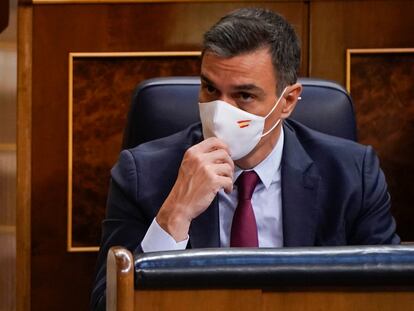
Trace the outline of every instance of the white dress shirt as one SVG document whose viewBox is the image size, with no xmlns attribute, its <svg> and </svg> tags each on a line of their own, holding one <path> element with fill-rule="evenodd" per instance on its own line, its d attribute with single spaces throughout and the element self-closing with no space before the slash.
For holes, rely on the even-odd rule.
<svg viewBox="0 0 414 311">
<path fill-rule="evenodd" d="M 283 241 L 282 210 L 281 193 L 281 161 L 284 142 L 284 135 L 282 126 L 278 142 L 272 151 L 265 159 L 252 169 L 258 174 L 260 180 L 256 187 L 252 197 L 252 204 L 258 229 L 258 233 L 259 247 L 283 247 Z M 154 218 L 141 244 L 143 251 L 147 252 L 173 250 L 182 250 L 186 248 L 189 238 L 183 241 L 177 242 L 164 230 L 159 225 Z M 223 189 L 219 191 L 219 215 L 220 247 L 229 247 L 230 243 L 230 238 L 231 226 L 234 213 L 237 206 L 237 187 L 235 184 L 233 190 L 230 194 L 226 194 Z M 233 181 L 235 181 L 243 171 L 241 168 L 235 167 Z"/>
</svg>

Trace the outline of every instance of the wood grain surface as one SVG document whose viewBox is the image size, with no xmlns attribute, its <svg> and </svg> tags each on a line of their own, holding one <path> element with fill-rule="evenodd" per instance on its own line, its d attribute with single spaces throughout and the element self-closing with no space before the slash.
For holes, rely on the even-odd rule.
<svg viewBox="0 0 414 311">
<path fill-rule="evenodd" d="M 110 5 L 33 5 L 32 91 L 31 174 L 30 178 L 31 192 L 31 284 L 31 310 L 87 310 L 96 258 L 96 253 L 68 253 L 66 245 L 67 235 L 68 143 L 68 93 L 69 89 L 68 58 L 70 52 L 134 52 L 157 51 L 199 51 L 202 34 L 225 13 L 241 6 L 261 6 L 271 8 L 284 14 L 295 26 L 303 42 L 307 42 L 308 16 L 307 5 L 301 1 L 293 2 L 242 1 L 213 3 L 202 2 L 170 3 L 153 3 Z M 99 132 L 91 132 L 91 136 L 99 140 Z M 102 179 L 99 183 L 106 184 L 110 181 Z M 307 68 L 305 56 L 302 68 Z M 107 177 L 109 173 L 99 169 Z M 92 114 L 102 116 L 101 112 Z M 120 148 L 113 145 L 114 150 Z M 94 217 L 95 213 L 87 216 Z"/>
<path fill-rule="evenodd" d="M 397 309 L 403 311 L 411 311 L 414 303 L 414 294 L 409 290 L 390 289 L 382 291 L 356 287 L 352 289 L 335 288 L 307 289 L 268 290 L 254 289 L 241 289 L 179 290 L 149 290 L 135 291 L 135 310 L 156 311 L 170 311 L 174 310 L 189 311 L 196 310 L 200 311 L 219 310 L 245 311 L 256 310 L 270 311 L 274 310 L 293 311 L 346 311 L 353 310 L 376 311 L 393 311 Z"/>
<path fill-rule="evenodd" d="M 199 51 L 202 34 L 225 13 L 242 6 L 258 6 L 270 8 L 283 14 L 295 27 L 302 41 L 303 52 L 301 74 L 345 82 L 345 52 L 346 48 L 371 47 L 414 47 L 414 38 L 409 30 L 414 29 L 412 14 L 414 1 L 295 1 L 185 2 L 118 4 L 41 4 L 30 6 L 31 0 L 22 0 L 20 27 L 21 52 L 19 62 L 19 107 L 18 164 L 21 170 L 18 174 L 18 250 L 23 257 L 17 259 L 18 302 L 20 310 L 28 311 L 30 301 L 32 310 L 87 310 L 96 255 L 92 253 L 67 253 L 68 155 L 68 55 L 72 52 L 134 52 L 157 51 Z M 83 136 L 89 123 L 81 121 L 83 126 L 77 138 L 98 142 L 102 131 L 89 133 L 90 137 Z M 99 233 L 79 228 L 78 242 L 92 241 Z M 103 112 L 92 106 L 91 118 L 102 118 L 103 123 L 122 117 L 109 115 L 106 122 Z M 103 159 L 91 164 L 95 170 L 104 173 L 99 161 L 109 164 L 109 156 L 103 154 Z M 86 213 L 79 218 L 83 222 L 102 212 Z M 119 137 L 120 125 L 115 125 L 111 137 Z M 116 149 L 115 140 L 111 144 L 111 148 Z M 118 82 L 117 88 L 126 91 Z M 99 103 L 105 102 L 105 98 L 100 98 Z M 102 179 L 100 188 L 106 182 Z"/>
<path fill-rule="evenodd" d="M 372 145 L 378 154 L 381 161 L 381 166 L 386 176 L 393 207 L 392 211 L 397 223 L 397 230 L 403 241 L 414 241 L 414 212 L 410 205 L 414 200 L 412 181 L 414 174 L 414 131 L 414 48 L 412 53 L 351 53 L 351 75 L 350 79 L 351 93 L 355 104 L 359 141 L 364 144 Z"/>
<path fill-rule="evenodd" d="M 73 69 L 73 147 L 72 162 L 72 233 L 72 247 L 90 247 L 99 245 L 101 234 L 101 224 L 105 215 L 105 209 L 111 168 L 117 160 L 121 147 L 123 131 L 133 92 L 139 83 L 146 79 L 165 76 L 190 76 L 199 74 L 200 62 L 199 56 L 163 56 L 155 57 L 151 56 L 121 57 L 74 58 Z"/>
</svg>

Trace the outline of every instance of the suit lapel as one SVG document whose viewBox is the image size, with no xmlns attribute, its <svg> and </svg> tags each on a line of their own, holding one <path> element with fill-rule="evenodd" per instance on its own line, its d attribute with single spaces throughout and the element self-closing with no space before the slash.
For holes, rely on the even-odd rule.
<svg viewBox="0 0 414 311">
<path fill-rule="evenodd" d="M 321 179 L 313 162 L 301 145 L 294 132 L 289 126 L 284 125 L 285 140 L 281 167 L 282 187 L 283 231 L 284 237 L 284 246 L 313 246 L 315 243 L 315 235 L 318 221 L 317 216 L 317 208 L 318 188 L 320 179 Z"/>
<path fill-rule="evenodd" d="M 219 218 L 218 199 L 217 195 L 211 204 L 206 211 L 193 220 L 190 227 L 189 240 L 191 248 L 199 248 L 218 247 L 220 246 L 219 227 Z"/>
</svg>

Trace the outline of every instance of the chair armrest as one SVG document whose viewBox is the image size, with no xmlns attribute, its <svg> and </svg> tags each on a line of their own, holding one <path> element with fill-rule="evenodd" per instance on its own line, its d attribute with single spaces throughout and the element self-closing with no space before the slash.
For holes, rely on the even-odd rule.
<svg viewBox="0 0 414 311">
<path fill-rule="evenodd" d="M 133 258 L 131 253 L 126 249 L 122 247 L 111 247 L 108 252 L 107 261 L 107 281 L 106 310 L 111 311 L 111 310 L 126 311 L 134 310 L 134 292 L 133 281 L 134 277 L 133 268 Z"/>
<path fill-rule="evenodd" d="M 265 249 L 225 248 L 146 253 L 135 256 L 135 288 L 225 288 L 258 288 L 294 286 L 327 286 L 331 285 L 358 286 L 414 286 L 414 246 L 396 246 L 326 247 Z"/>
</svg>

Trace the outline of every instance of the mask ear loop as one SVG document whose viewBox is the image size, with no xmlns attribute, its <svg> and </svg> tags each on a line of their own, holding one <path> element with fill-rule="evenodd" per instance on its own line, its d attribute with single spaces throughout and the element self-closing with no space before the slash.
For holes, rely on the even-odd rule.
<svg viewBox="0 0 414 311">
<path fill-rule="evenodd" d="M 283 96 L 287 88 L 288 87 L 285 87 L 281 95 L 276 103 L 269 113 L 264 117 L 265 119 L 275 110 Z M 260 136 L 263 137 L 267 135 L 276 128 L 279 124 L 281 120 L 280 118 L 272 127 L 271 129 L 270 129 L 265 133 Z"/>
</svg>

